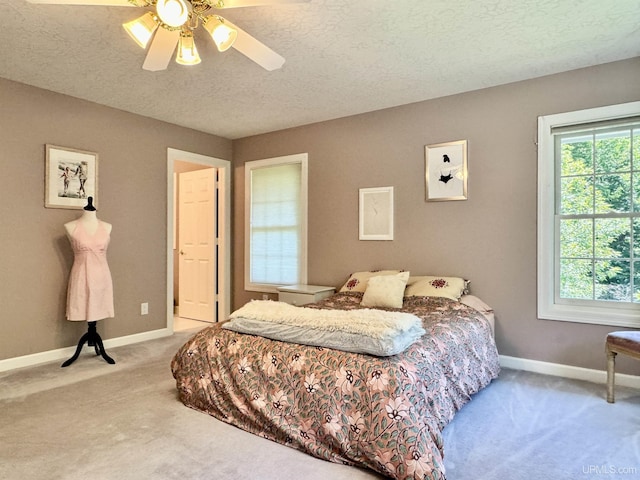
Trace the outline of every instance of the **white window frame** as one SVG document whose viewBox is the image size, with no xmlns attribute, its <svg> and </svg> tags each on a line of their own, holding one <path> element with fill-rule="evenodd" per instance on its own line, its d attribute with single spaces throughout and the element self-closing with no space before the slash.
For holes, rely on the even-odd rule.
<svg viewBox="0 0 640 480">
<path fill-rule="evenodd" d="M 250 281 L 251 263 L 251 172 L 256 169 L 296 163 L 301 164 L 301 187 L 300 191 L 301 231 L 299 259 L 298 284 L 307 284 L 308 242 L 308 153 L 297 154 L 247 162 L 245 164 L 245 231 L 244 284 L 245 290 L 258 292 L 277 293 L 277 288 L 284 285 L 256 283 Z"/>
<path fill-rule="evenodd" d="M 553 129 L 559 127 L 631 117 L 640 115 L 640 102 L 629 103 L 538 117 L 538 248 L 537 255 L 538 271 L 537 282 L 538 318 L 543 319 L 628 327 L 640 327 L 640 306 L 632 305 L 625 307 L 621 305 L 602 306 L 601 302 L 594 302 L 594 306 L 565 303 L 557 303 L 555 299 L 556 260 L 558 253 L 555 248 L 555 205 L 556 173 Z"/>
</svg>

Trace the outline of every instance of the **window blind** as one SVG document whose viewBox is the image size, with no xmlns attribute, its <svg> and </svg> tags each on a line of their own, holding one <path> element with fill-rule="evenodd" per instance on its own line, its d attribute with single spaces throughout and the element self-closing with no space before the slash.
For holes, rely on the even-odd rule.
<svg viewBox="0 0 640 480">
<path fill-rule="evenodd" d="M 251 238 L 250 265 L 250 279 L 251 283 L 281 285 L 298 283 L 300 270 L 299 259 L 301 236 L 301 173 L 302 167 L 300 163 L 293 163 L 254 169 L 251 173 L 251 208 L 250 231 Z"/>
</svg>

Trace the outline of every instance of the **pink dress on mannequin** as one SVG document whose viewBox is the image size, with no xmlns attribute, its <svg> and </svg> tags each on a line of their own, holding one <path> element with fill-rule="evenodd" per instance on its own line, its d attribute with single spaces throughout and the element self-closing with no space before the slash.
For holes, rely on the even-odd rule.
<svg viewBox="0 0 640 480">
<path fill-rule="evenodd" d="M 74 253 L 74 262 L 70 274 L 67 299 L 67 320 L 74 321 L 94 321 L 114 317 L 113 288 L 111 274 L 107 262 L 106 253 L 110 239 L 110 232 L 100 220 L 96 231 L 92 234 L 87 231 L 82 221 L 77 221 L 74 229 L 70 234 L 71 245 Z"/>
</svg>

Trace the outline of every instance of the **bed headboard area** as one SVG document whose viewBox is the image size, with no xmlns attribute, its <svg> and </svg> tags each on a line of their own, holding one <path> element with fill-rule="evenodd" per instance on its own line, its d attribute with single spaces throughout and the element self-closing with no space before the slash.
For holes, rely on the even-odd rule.
<svg viewBox="0 0 640 480">
<path fill-rule="evenodd" d="M 480 312 L 490 323 L 492 332 L 495 336 L 495 317 L 493 309 L 482 300 L 469 292 L 470 281 L 460 277 L 425 275 L 413 276 L 410 271 L 396 269 L 398 270 L 371 270 L 352 273 L 344 284 L 339 288 L 338 292 L 363 292 L 363 306 L 372 307 L 401 308 L 404 297 L 416 296 L 443 297 L 458 301 Z"/>
</svg>

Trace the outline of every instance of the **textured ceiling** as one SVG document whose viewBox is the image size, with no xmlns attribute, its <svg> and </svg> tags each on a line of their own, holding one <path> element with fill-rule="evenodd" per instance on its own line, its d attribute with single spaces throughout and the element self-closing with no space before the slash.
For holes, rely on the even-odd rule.
<svg viewBox="0 0 640 480">
<path fill-rule="evenodd" d="M 232 139 L 526 79 L 632 57 L 640 56 L 640 0 L 313 0 L 309 3 L 224 10 L 223 15 L 286 58 L 283 69 L 267 72 L 234 49 L 219 54 L 200 28 L 195 37 L 203 63 L 189 68 L 171 62 L 167 71 L 151 72 L 141 70 L 146 53 L 129 38 L 120 24 L 138 17 L 143 11 L 126 7 L 38 5 L 19 0 L 0 0 L 0 77 L 13 80 Z"/>
</svg>

